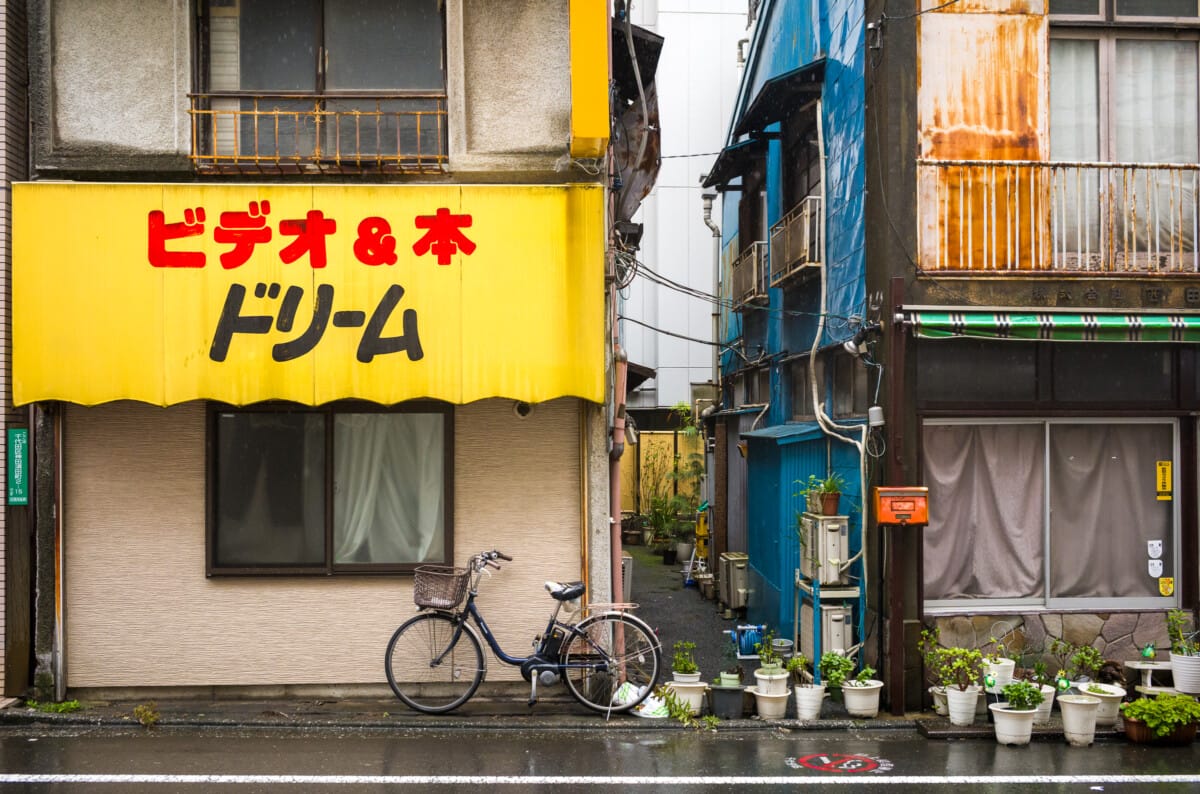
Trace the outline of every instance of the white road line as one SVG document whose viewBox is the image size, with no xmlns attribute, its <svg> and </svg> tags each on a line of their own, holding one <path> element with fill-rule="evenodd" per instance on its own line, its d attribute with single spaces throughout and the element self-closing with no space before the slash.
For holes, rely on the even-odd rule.
<svg viewBox="0 0 1200 794">
<path fill-rule="evenodd" d="M 1200 775 L 1018 775 L 996 776 L 883 776 L 869 774 L 789 776 L 553 776 L 489 775 L 297 775 L 167 774 L 22 774 L 0 773 L 0 784 L 225 784 L 268 785 L 272 784 L 307 785 L 650 785 L 789 785 L 962 785 L 985 784 L 1200 783 Z"/>
</svg>

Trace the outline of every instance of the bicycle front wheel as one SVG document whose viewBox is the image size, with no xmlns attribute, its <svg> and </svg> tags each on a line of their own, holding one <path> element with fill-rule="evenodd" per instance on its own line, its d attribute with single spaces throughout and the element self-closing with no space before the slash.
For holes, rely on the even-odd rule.
<svg viewBox="0 0 1200 794">
<path fill-rule="evenodd" d="M 474 694 L 484 676 L 484 660 L 482 648 L 474 633 L 464 625 L 460 628 L 454 619 L 443 613 L 421 613 L 398 627 L 388 644 L 385 657 L 385 671 L 389 685 L 398 698 L 411 708 L 424 713 L 444 713 L 459 707 Z"/>
<path fill-rule="evenodd" d="M 641 703 L 655 689 L 661 666 L 661 648 L 653 632 L 643 621 L 629 615 L 612 613 L 589 617 L 575 626 L 577 634 L 571 638 L 563 655 L 566 683 L 573 696 L 585 706 L 600 712 L 624 712 Z"/>
</svg>

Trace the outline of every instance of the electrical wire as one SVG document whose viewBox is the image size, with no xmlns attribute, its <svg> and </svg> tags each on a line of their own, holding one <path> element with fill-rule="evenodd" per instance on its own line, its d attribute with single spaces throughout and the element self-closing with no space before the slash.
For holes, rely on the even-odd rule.
<svg viewBox="0 0 1200 794">
<path fill-rule="evenodd" d="M 890 16 L 885 13 L 880 16 L 884 20 L 905 20 L 915 18 L 928 13 L 939 11 L 953 5 L 957 4 L 961 0 L 950 0 L 938 6 L 905 15 L 895 16 Z"/>
</svg>

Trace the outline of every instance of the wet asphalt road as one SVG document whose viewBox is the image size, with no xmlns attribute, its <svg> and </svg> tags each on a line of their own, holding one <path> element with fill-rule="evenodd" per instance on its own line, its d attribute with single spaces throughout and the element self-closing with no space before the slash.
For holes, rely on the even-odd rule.
<svg viewBox="0 0 1200 794">
<path fill-rule="evenodd" d="M 439 791 L 553 791 L 638 789 L 788 791 L 801 790 L 977 791 L 1200 791 L 1200 745 L 1182 748 L 1152 748 L 1113 741 L 1078 750 L 1059 742 L 1036 742 L 1025 748 L 1006 748 L 987 740 L 933 741 L 909 731 L 778 731 L 718 732 L 609 730 L 542 733 L 506 729 L 481 732 L 402 731 L 349 731 L 319 732 L 154 730 L 150 731 L 78 730 L 69 732 L 16 728 L 0 731 L 0 791 L 225 792 L 434 790 Z"/>
</svg>

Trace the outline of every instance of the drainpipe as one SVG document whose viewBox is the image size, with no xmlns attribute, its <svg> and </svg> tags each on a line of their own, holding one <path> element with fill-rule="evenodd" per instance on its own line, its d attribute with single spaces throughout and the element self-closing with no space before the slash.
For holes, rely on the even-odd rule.
<svg viewBox="0 0 1200 794">
<path fill-rule="evenodd" d="M 614 344 L 614 355 L 615 382 L 614 387 L 614 415 L 612 433 L 612 446 L 610 454 L 610 509 L 612 568 L 612 602 L 624 601 L 623 590 L 621 515 L 621 492 L 620 459 L 624 451 L 625 429 L 626 392 L 628 357 L 619 344 Z"/>
<path fill-rule="evenodd" d="M 719 260 L 721 233 L 720 229 L 712 220 L 712 208 L 716 193 L 702 193 L 703 209 L 703 220 L 705 224 L 712 232 L 712 255 L 713 295 L 719 299 L 720 295 Z M 720 397 L 720 348 L 716 347 L 713 353 L 712 381 L 717 390 L 718 402 Z M 720 343 L 719 332 L 720 304 L 718 300 L 712 313 L 712 339 L 715 345 Z"/>
</svg>

